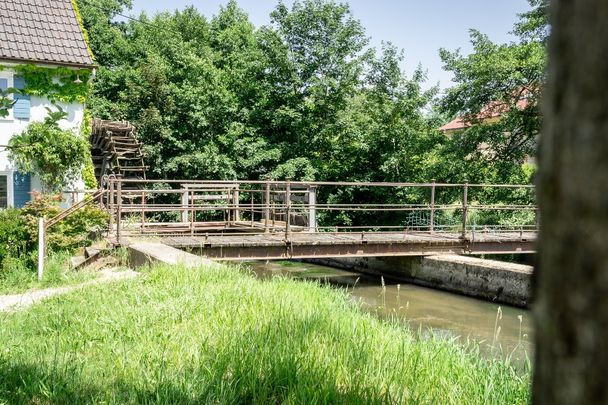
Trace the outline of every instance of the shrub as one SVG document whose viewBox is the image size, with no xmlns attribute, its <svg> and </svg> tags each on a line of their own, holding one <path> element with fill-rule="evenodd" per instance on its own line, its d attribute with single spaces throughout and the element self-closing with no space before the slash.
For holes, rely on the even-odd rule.
<svg viewBox="0 0 608 405">
<path fill-rule="evenodd" d="M 26 173 L 37 173 L 46 188 L 53 191 L 57 191 L 81 177 L 84 162 L 90 157 L 89 145 L 85 139 L 68 130 L 62 130 L 58 123 L 66 115 L 61 109 L 58 113 L 49 111 L 49 117 L 41 122 L 33 122 L 20 134 L 14 136 L 10 139 L 8 147 L 9 157 L 20 171 Z"/>
<path fill-rule="evenodd" d="M 53 252 L 70 251 L 77 248 L 90 245 L 91 241 L 89 235 L 104 228 L 108 220 L 108 214 L 99 207 L 92 205 L 87 206 L 69 216 L 49 229 L 46 236 L 47 249 Z M 38 218 L 43 217 L 50 219 L 61 213 L 62 210 L 59 205 L 61 201 L 61 195 L 46 195 L 38 193 L 33 193 L 33 199 L 23 208 L 22 213 L 25 222 L 27 226 L 30 241 L 36 241 L 38 236 Z"/>
<path fill-rule="evenodd" d="M 4 272 L 15 265 L 15 261 L 26 257 L 26 253 L 33 248 L 29 234 L 26 228 L 26 223 L 19 210 L 15 209 L 8 209 L 4 210 L 0 210 L 0 271 Z"/>
</svg>

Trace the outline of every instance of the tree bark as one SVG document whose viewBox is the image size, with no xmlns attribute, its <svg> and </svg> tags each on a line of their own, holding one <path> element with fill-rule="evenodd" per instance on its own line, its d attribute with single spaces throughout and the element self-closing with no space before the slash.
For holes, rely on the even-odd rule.
<svg viewBox="0 0 608 405">
<path fill-rule="evenodd" d="M 540 142 L 539 199 L 541 214 L 541 228 L 539 246 L 539 266 L 537 273 L 535 314 L 537 331 L 536 340 L 537 344 L 533 390 L 533 402 L 539 404 L 585 404 L 608 403 L 608 0 L 551 0 L 552 35 L 550 39 L 548 81 L 544 104 L 544 127 Z"/>
</svg>

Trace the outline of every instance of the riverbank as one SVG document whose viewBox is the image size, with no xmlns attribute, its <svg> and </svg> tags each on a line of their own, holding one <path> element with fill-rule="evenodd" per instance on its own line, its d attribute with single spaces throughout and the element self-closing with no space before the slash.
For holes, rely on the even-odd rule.
<svg viewBox="0 0 608 405">
<path fill-rule="evenodd" d="M 415 402 L 454 403 L 526 403 L 529 398 L 529 374 L 520 375 L 505 360 L 489 360 L 451 341 L 434 337 L 423 339 L 397 323 L 383 322 L 359 310 L 344 293 L 317 284 L 286 279 L 258 280 L 231 267 L 215 266 L 194 270 L 176 266 L 156 266 L 137 279 L 93 286 L 46 301 L 22 312 L 3 316 L 0 339 L 0 402 L 15 403 L 31 402 L 128 403 L 156 402 L 165 403 L 392 403 Z"/>
<path fill-rule="evenodd" d="M 479 298 L 494 302 L 525 308 L 529 307 L 531 300 L 531 286 L 533 270 L 532 266 L 460 255 L 440 255 L 423 257 L 377 257 L 306 259 L 305 262 L 315 263 L 371 275 L 391 277 L 405 282 Z"/>
<path fill-rule="evenodd" d="M 490 302 L 486 300 L 446 291 L 402 282 L 387 277 L 368 275 L 321 265 L 303 262 L 248 262 L 244 264 L 258 277 L 265 278 L 289 276 L 296 279 L 315 280 L 347 292 L 351 300 L 362 310 L 382 319 L 401 322 L 414 332 L 431 330 L 437 334 L 457 341 L 462 344 L 467 344 L 472 341 L 476 341 L 482 354 L 488 357 L 507 357 L 520 369 L 526 369 L 534 353 L 532 315 L 528 310 Z"/>
</svg>

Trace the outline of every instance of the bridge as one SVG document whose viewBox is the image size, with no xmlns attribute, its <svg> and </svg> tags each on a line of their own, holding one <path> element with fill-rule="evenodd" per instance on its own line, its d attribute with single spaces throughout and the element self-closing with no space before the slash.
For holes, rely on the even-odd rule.
<svg viewBox="0 0 608 405">
<path fill-rule="evenodd" d="M 119 247 L 143 239 L 156 241 L 218 260 L 287 259 L 334 257 L 392 256 L 421 256 L 443 254 L 505 254 L 534 252 L 538 225 L 538 217 L 533 185 L 416 183 L 248 181 L 205 181 L 125 179 L 118 176 L 108 176 L 105 180 L 106 188 L 100 196 L 110 214 L 108 240 Z"/>
</svg>

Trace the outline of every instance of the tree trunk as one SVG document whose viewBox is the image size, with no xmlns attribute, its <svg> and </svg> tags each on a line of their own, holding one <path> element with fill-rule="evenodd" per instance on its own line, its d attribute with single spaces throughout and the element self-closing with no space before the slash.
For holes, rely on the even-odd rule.
<svg viewBox="0 0 608 405">
<path fill-rule="evenodd" d="M 533 394 L 534 404 L 575 404 L 608 403 L 608 0 L 551 0 L 552 31 L 549 48 L 550 59 L 544 109 L 544 127 L 540 145 L 539 198 L 542 223 L 539 246 L 539 266 L 537 274 L 535 314 L 537 330 L 537 343 Z"/>
</svg>

